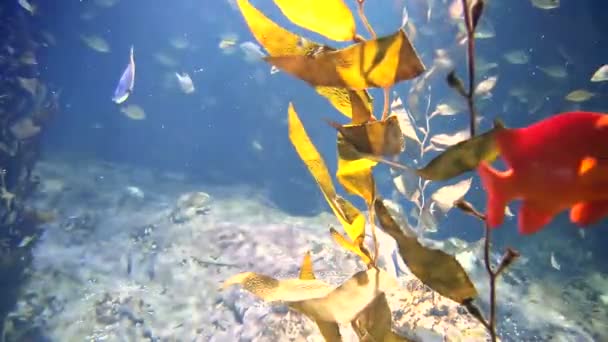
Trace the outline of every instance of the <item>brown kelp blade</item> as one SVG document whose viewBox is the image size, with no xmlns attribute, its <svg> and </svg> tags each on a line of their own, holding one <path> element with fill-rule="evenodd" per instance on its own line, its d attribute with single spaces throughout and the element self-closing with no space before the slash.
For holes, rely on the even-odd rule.
<svg viewBox="0 0 608 342">
<path fill-rule="evenodd" d="M 373 99 L 366 90 L 362 90 L 354 91 L 342 88 L 317 86 L 315 89 L 317 93 L 326 98 L 339 112 L 348 117 L 351 118 L 353 123 L 361 123 L 369 121 L 373 117 L 372 112 Z"/>
<path fill-rule="evenodd" d="M 320 50 L 335 50 L 330 47 L 325 47 L 321 44 L 314 42 L 289 31 L 275 23 L 256 8 L 247 0 L 236 0 L 239 8 L 249 28 L 257 42 L 267 51 L 270 56 L 298 55 L 303 56 L 309 56 Z M 351 107 L 351 98 L 347 89 L 328 87 L 315 87 L 316 91 L 321 95 L 327 98 L 334 107 L 344 115 L 350 118 L 354 112 L 360 113 L 363 109 Z M 367 91 L 362 90 L 356 92 L 363 105 L 371 114 L 372 100 Z M 359 102 L 356 106 L 360 106 Z"/>
<path fill-rule="evenodd" d="M 382 121 L 371 121 L 360 124 L 341 125 L 335 122 L 328 121 L 330 125 L 339 131 L 337 140 L 338 150 L 338 160 L 337 179 L 349 193 L 357 195 L 363 198 L 368 206 L 372 205 L 376 191 L 375 183 L 372 172 L 377 162 L 366 157 L 367 154 L 380 155 L 398 155 L 404 148 L 404 139 L 396 116 L 391 116 Z"/>
<path fill-rule="evenodd" d="M 473 298 L 477 297 L 477 291 L 467 274 L 455 257 L 442 251 L 429 248 L 422 245 L 413 234 L 408 236 L 404 233 L 399 225 L 393 218 L 385 206 L 381 199 L 376 199 L 375 206 L 381 229 L 395 239 L 398 245 L 399 253 L 406 264 L 413 274 L 417 277 L 425 284 L 442 295 L 460 303 Z M 412 231 L 409 227 L 405 229 Z"/>
<path fill-rule="evenodd" d="M 292 22 L 297 25 L 336 41 L 346 41 L 354 39 L 356 32 L 355 20 L 350 10 L 343 0 L 310 0 L 304 1 L 282 0 L 274 0 L 275 3 L 286 17 Z"/>
<path fill-rule="evenodd" d="M 400 30 L 391 35 L 355 44 L 343 49 L 335 51 L 324 51 L 312 56 L 295 55 L 291 56 L 269 56 L 264 59 L 282 70 L 315 86 L 323 86 L 347 88 L 354 90 L 363 90 L 369 88 L 387 88 L 401 81 L 415 78 L 425 70 L 424 66 L 403 30 Z"/>
<path fill-rule="evenodd" d="M 471 26 L 474 31 L 476 29 L 484 9 L 485 5 L 485 4 L 484 0 L 474 0 L 472 3 L 470 11 L 471 15 L 470 14 Z"/>
<path fill-rule="evenodd" d="M 344 140 L 350 144 L 361 154 L 369 154 L 377 156 L 394 156 L 399 154 L 405 149 L 405 140 L 400 128 L 399 122 L 397 116 L 393 115 L 381 121 L 371 121 L 360 124 L 353 124 L 341 125 L 332 121 L 327 121 L 330 125 L 340 132 Z"/>
<path fill-rule="evenodd" d="M 409 339 L 400 336 L 392 331 L 392 314 L 385 295 L 384 293 L 375 298 L 359 315 L 351 324 L 360 341 L 381 341 L 385 342 L 394 341 L 410 341 Z"/>
<path fill-rule="evenodd" d="M 368 206 L 372 204 L 376 191 L 376 187 L 372 172 L 373 168 L 377 165 L 377 162 L 367 159 L 353 157 L 358 154 L 354 146 L 344 139 L 342 134 L 338 133 L 338 166 L 336 176 L 340 184 L 351 194 L 357 195 L 364 199 Z"/>
<path fill-rule="evenodd" d="M 326 342 L 342 342 L 342 338 L 338 324 L 334 322 L 327 322 L 318 320 L 314 320 Z"/>
<path fill-rule="evenodd" d="M 426 179 L 438 181 L 448 180 L 469 171 L 473 170 L 483 161 L 491 162 L 497 158 L 499 154 L 498 146 L 495 141 L 495 135 L 505 127 L 497 121 L 493 129 L 485 133 L 466 140 L 456 144 L 450 147 L 432 160 L 423 168 L 416 171 L 418 175 Z"/>
<path fill-rule="evenodd" d="M 365 123 L 375 118 L 372 113 L 373 108 L 372 104 L 373 100 L 367 91 L 368 90 L 360 90 L 356 91 L 352 90 L 347 90 L 348 92 L 350 102 L 352 111 L 351 120 L 351 124 L 358 124 Z"/>
</svg>

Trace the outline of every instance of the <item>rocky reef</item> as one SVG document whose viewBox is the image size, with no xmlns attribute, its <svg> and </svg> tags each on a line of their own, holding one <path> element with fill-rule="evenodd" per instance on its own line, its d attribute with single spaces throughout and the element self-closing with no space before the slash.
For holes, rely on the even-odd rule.
<svg viewBox="0 0 608 342">
<path fill-rule="evenodd" d="M 18 286 L 23 280 L 31 258 L 31 242 L 36 240 L 40 233 L 39 224 L 53 219 L 51 214 L 34 210 L 25 204 L 39 182 L 31 173 L 39 157 L 40 151 L 40 135 L 58 109 L 58 94 L 40 78 L 38 59 L 41 51 L 54 42 L 54 37 L 32 28 L 29 16 L 12 3 L 1 3 L 0 8 L 0 72 L 2 79 L 0 86 L 0 273 L 0 290 L 3 294 L 0 299 L 0 320 L 13 307 Z"/>
<path fill-rule="evenodd" d="M 323 341 L 314 322 L 278 303 L 265 303 L 237 287 L 220 291 L 221 283 L 233 274 L 243 271 L 254 271 L 281 279 L 297 277 L 302 256 L 310 250 L 316 276 L 329 284 L 339 285 L 352 273 L 365 268 L 357 257 L 340 249 L 327 235 L 327 226 L 337 224 L 335 217 L 327 213 L 312 217 L 291 216 L 274 207 L 257 192 L 248 188 L 221 188 L 198 183 L 185 176 L 169 177 L 163 172 L 92 161 L 40 161 L 33 173 L 42 180 L 29 205 L 40 210 L 55 208 L 58 219 L 45 225 L 46 230 L 35 246 L 28 279 L 17 297 L 17 304 L 4 323 L 3 336 L 5 341 L 22 341 L 26 336 L 59 341 L 75 340 L 230 341 Z M 584 312 L 605 287 L 605 278 L 598 274 L 592 279 L 579 279 L 561 290 L 552 290 L 539 276 L 527 273 L 528 267 L 515 267 L 499 284 L 502 323 L 500 332 L 503 341 L 545 341 L 549 338 L 593 342 L 605 321 L 605 306 L 594 304 L 593 315 Z M 487 336 L 483 326 L 456 303 L 429 289 L 407 271 L 398 278 L 401 290 L 387 294 L 395 331 L 415 341 L 486 341 Z M 459 249 L 445 242 L 439 244 L 456 254 L 483 293 L 486 280 L 477 243 Z M 390 254 L 381 256 L 379 266 L 394 273 L 395 267 Z M 350 326 L 341 326 L 343 341 L 356 341 L 357 337 Z M 392 240 L 387 235 L 379 235 L 380 243 L 388 247 Z"/>
</svg>

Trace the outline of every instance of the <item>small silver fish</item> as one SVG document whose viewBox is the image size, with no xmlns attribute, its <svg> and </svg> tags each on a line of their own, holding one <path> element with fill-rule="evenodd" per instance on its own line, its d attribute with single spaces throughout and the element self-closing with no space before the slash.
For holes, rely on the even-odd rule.
<svg viewBox="0 0 608 342">
<path fill-rule="evenodd" d="M 181 74 L 177 73 L 175 73 L 176 76 L 181 89 L 184 93 L 189 94 L 195 91 L 195 88 L 192 80 L 190 76 L 186 73 Z"/>
<path fill-rule="evenodd" d="M 405 28 L 407 25 L 409 21 L 409 14 L 405 4 L 403 6 L 402 15 L 402 19 L 401 28 Z"/>
<path fill-rule="evenodd" d="M 266 55 L 261 49 L 261 47 L 253 42 L 248 41 L 240 44 L 239 46 L 243 52 L 246 61 L 250 63 L 254 63 L 262 60 Z"/>
<path fill-rule="evenodd" d="M 129 96 L 133 91 L 134 86 L 135 70 L 134 53 L 134 49 L 131 45 L 130 54 L 130 61 L 123 73 L 114 92 L 114 97 L 113 95 L 112 101 L 118 104 L 124 103 Z"/>
<path fill-rule="evenodd" d="M 557 261 L 553 252 L 551 252 L 550 259 L 551 266 L 555 269 L 559 271 L 560 269 L 561 271 L 561 266 Z"/>
<path fill-rule="evenodd" d="M 547 9 L 545 10 L 554 9 L 560 7 L 560 0 L 533 0 L 531 1 L 533 6 L 542 9 Z"/>
</svg>

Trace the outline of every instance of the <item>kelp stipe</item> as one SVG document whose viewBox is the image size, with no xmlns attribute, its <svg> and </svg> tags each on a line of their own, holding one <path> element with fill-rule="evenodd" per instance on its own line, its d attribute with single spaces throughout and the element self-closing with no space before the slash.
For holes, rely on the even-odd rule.
<svg viewBox="0 0 608 342">
<path fill-rule="evenodd" d="M 491 230 L 486 221 L 486 216 L 480 213 L 470 204 L 460 199 L 456 204 L 456 207 L 484 222 L 484 265 L 489 277 L 490 293 L 490 309 L 489 318 L 484 318 L 479 309 L 470 301 L 464 304 L 468 312 L 476 318 L 488 329 L 492 342 L 497 341 L 496 314 L 496 296 L 497 286 L 496 281 L 498 276 L 519 257 L 519 253 L 509 247 L 501 259 L 498 267 L 493 266 L 490 258 Z M 464 84 L 453 71 L 448 74 L 447 81 L 448 85 L 454 89 L 466 99 L 470 117 L 470 136 L 469 143 L 475 140 L 477 111 L 475 105 L 475 75 L 475 30 L 485 7 L 485 0 L 473 0 L 471 4 L 466 0 L 462 0 L 467 37 L 468 83 L 468 89 L 464 89 Z M 475 167 L 484 160 L 494 160 L 498 154 L 493 134 L 486 135 L 492 146 L 486 154 L 480 153 L 481 157 L 471 166 Z M 502 125 L 495 125 L 495 129 L 501 129 Z"/>
</svg>

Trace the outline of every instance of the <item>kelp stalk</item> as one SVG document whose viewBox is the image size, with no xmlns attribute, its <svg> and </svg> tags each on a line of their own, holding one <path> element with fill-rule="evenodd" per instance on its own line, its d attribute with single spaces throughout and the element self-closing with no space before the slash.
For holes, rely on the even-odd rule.
<svg viewBox="0 0 608 342">
<path fill-rule="evenodd" d="M 484 238 L 484 264 L 489 277 L 490 289 L 490 317 L 486 320 L 483 316 L 478 308 L 471 302 L 466 303 L 465 305 L 470 314 L 479 320 L 489 331 L 492 342 L 497 341 L 496 326 L 496 282 L 499 275 L 518 258 L 520 254 L 514 250 L 508 247 L 497 268 L 493 269 L 491 262 L 490 252 L 491 236 L 491 228 L 487 225 L 486 216 L 478 211 L 469 203 L 461 199 L 454 203 L 454 206 L 466 213 L 479 219 L 484 222 L 485 235 Z"/>
<path fill-rule="evenodd" d="M 429 85 L 427 89 L 428 89 L 427 106 L 426 105 L 425 115 L 425 128 L 426 128 L 423 139 L 420 144 L 420 159 L 421 161 L 424 156 L 424 155 L 426 147 L 426 143 L 428 140 L 429 135 L 430 137 L 430 120 L 431 118 L 429 112 L 432 94 L 431 93 L 431 86 Z"/>
<path fill-rule="evenodd" d="M 365 0 L 356 0 L 357 2 L 357 6 L 358 14 L 361 20 L 366 28 L 369 32 L 371 36 L 371 39 L 374 40 L 378 37 L 377 36 L 374 30 L 367 19 L 366 14 L 365 16 L 363 5 L 364 7 Z"/>
<path fill-rule="evenodd" d="M 390 94 L 389 95 L 390 88 L 385 88 L 383 89 L 384 101 L 384 105 L 383 109 L 382 120 L 385 120 L 388 116 L 389 112 L 389 108 Z"/>
<path fill-rule="evenodd" d="M 371 226 L 373 243 L 374 247 L 374 252 L 372 262 L 373 267 L 377 267 L 377 263 L 379 256 L 379 242 L 377 238 L 376 228 L 375 223 L 375 215 L 374 211 L 375 211 L 373 203 L 375 202 L 375 195 L 374 197 L 374 201 L 370 204 L 368 209 L 369 211 L 369 221 Z"/>
<path fill-rule="evenodd" d="M 486 216 L 480 213 L 467 202 L 461 200 L 455 203 L 457 207 L 465 212 L 478 218 L 484 222 L 484 264 L 489 277 L 490 293 L 490 312 L 489 319 L 486 320 L 478 309 L 471 302 L 466 305 L 469 312 L 481 322 L 488 329 L 492 342 L 497 341 L 496 324 L 496 282 L 497 278 L 520 254 L 508 248 L 497 269 L 493 269 L 490 256 L 491 230 L 486 221 Z M 461 80 L 457 78 L 453 72 L 448 75 L 448 84 L 466 98 L 467 103 L 470 115 L 470 133 L 472 139 L 475 135 L 475 130 L 477 114 L 474 100 L 475 92 L 475 46 L 474 37 L 476 27 L 484 8 L 484 0 L 474 0 L 473 6 L 469 6 L 469 0 L 462 0 L 467 38 L 467 49 L 468 71 L 469 80 L 468 85 L 468 90 L 465 91 Z"/>
<path fill-rule="evenodd" d="M 487 224 L 484 219 L 485 236 L 484 241 L 484 261 L 485 267 L 489 277 L 490 287 L 490 315 L 488 323 L 487 321 L 488 328 L 492 342 L 496 341 L 497 336 L 496 335 L 496 277 L 497 275 L 492 268 L 490 257 L 490 252 L 491 230 Z"/>
<path fill-rule="evenodd" d="M 519 253 L 511 248 L 507 248 L 507 250 L 503 256 L 499 265 L 494 271 L 492 268 L 490 258 L 491 229 L 486 222 L 484 217 L 485 234 L 484 249 L 484 263 L 490 279 L 490 317 L 487 326 L 489 330 L 492 341 L 496 341 L 496 280 L 501 273 L 519 257 Z"/>
<path fill-rule="evenodd" d="M 474 20 L 471 13 L 468 0 L 462 0 L 462 3 L 465 21 L 467 40 L 468 79 L 469 77 L 468 88 L 465 96 L 470 110 L 470 135 L 471 137 L 475 136 L 477 112 L 474 101 L 475 81 L 475 56 L 474 52 L 475 46 L 475 27 L 474 23 L 477 23 L 478 18 Z M 478 8 L 477 3 L 483 3 L 483 0 L 476 0 L 474 7 Z M 481 15 L 481 11 L 475 13 L 479 16 Z"/>
</svg>

